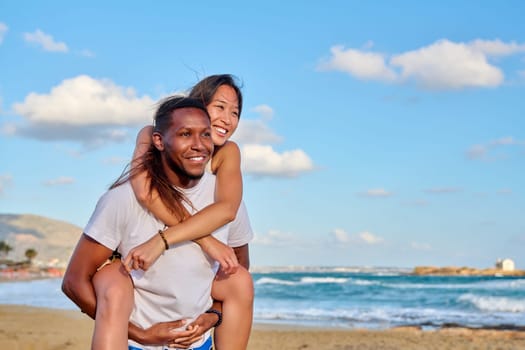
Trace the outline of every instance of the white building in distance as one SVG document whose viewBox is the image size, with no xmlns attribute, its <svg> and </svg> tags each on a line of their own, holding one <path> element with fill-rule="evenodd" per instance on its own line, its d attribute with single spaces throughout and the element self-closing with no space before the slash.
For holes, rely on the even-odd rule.
<svg viewBox="0 0 525 350">
<path fill-rule="evenodd" d="M 515 269 L 515 265 L 514 261 L 508 258 L 504 258 L 506 259 L 497 259 L 496 264 L 495 263 L 496 268 L 505 271 L 514 271 Z"/>
</svg>

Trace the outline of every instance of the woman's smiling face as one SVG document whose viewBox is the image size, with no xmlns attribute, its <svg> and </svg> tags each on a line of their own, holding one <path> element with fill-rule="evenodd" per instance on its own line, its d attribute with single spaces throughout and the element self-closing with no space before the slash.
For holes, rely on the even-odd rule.
<svg viewBox="0 0 525 350">
<path fill-rule="evenodd" d="M 207 110 L 210 116 L 212 131 L 212 137 L 213 143 L 217 146 L 222 146 L 231 136 L 238 126 L 239 120 L 239 104 L 237 95 L 234 89 L 227 85 L 221 85 L 214 94 L 212 100 L 207 106 Z"/>
</svg>

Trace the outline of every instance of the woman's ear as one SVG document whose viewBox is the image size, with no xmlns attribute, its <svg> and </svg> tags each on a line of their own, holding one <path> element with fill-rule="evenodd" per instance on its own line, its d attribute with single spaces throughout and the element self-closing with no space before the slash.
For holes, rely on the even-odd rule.
<svg viewBox="0 0 525 350">
<path fill-rule="evenodd" d="M 157 150 L 162 151 L 164 150 L 164 145 L 163 141 L 162 136 L 163 135 L 158 132 L 153 132 L 152 136 L 152 140 L 153 144 Z"/>
</svg>

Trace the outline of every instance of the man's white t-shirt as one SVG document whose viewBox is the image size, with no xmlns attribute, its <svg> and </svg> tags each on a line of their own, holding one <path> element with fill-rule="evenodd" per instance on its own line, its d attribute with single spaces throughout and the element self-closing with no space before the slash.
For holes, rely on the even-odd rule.
<svg viewBox="0 0 525 350">
<path fill-rule="evenodd" d="M 132 271 L 135 305 L 130 320 L 142 328 L 147 328 L 156 323 L 184 319 L 188 320 L 187 324 L 211 307 L 211 286 L 219 265 L 204 253 L 198 244 L 191 242 L 184 242 L 179 244 L 170 246 L 147 271 L 138 270 Z M 164 228 L 164 224 L 138 203 L 130 184 L 127 182 L 107 192 L 100 199 L 90 220 L 85 228 L 84 233 L 111 250 L 118 249 L 124 258 L 131 249 L 146 241 Z M 234 221 L 214 231 L 213 236 L 219 240 L 233 247 L 245 245 L 252 239 L 253 234 L 245 206 L 242 203 Z M 215 190 L 215 176 L 206 172 L 197 185 L 188 189 L 180 189 L 190 201 L 195 209 L 199 210 L 213 203 Z M 147 347 L 138 345 L 145 349 L 162 349 L 162 347 Z M 195 210 L 188 207 L 190 213 Z"/>
</svg>

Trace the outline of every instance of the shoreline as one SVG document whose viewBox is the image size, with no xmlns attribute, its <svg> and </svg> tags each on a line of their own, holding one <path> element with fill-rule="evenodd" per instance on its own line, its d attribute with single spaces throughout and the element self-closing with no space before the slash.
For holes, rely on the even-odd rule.
<svg viewBox="0 0 525 350">
<path fill-rule="evenodd" d="M 254 323 L 248 349 L 252 350 L 275 349 L 287 350 L 306 349 L 328 350 L 355 349 L 404 349 L 408 350 L 431 349 L 455 349 L 459 350 L 476 349 L 512 349 L 525 348 L 525 329 L 516 330 L 494 329 L 474 329 L 463 327 L 448 327 L 435 330 L 423 330 L 419 327 L 399 327 L 380 330 L 331 328 L 311 326 L 283 325 L 271 323 Z M 79 311 L 54 309 L 15 305 L 0 305 L 0 348 L 5 349 L 77 350 L 89 348 L 94 321 Z"/>
</svg>

